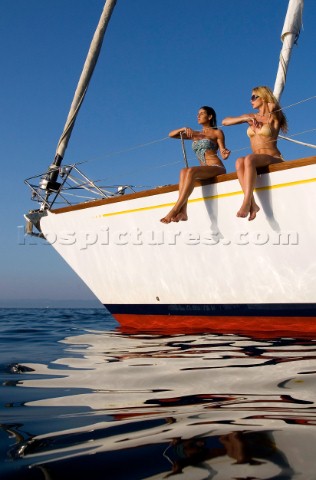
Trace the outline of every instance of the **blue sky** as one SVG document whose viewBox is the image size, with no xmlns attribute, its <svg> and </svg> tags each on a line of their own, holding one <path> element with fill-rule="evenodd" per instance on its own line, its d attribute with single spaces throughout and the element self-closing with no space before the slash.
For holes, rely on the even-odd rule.
<svg viewBox="0 0 316 480">
<path fill-rule="evenodd" d="M 159 185 L 177 183 L 179 170 L 183 166 L 180 142 L 166 138 L 170 130 L 184 126 L 197 128 L 196 113 L 201 105 L 212 105 L 218 113 L 218 123 L 226 116 L 251 112 L 250 97 L 252 86 L 268 85 L 273 89 L 281 46 L 280 36 L 288 4 L 288 0 L 267 0 L 263 3 L 246 0 L 118 0 L 105 39 L 99 61 L 65 155 L 64 163 L 87 162 L 81 167 L 92 179 L 104 179 L 105 184 Z M 44 172 L 54 157 L 56 146 L 64 125 L 90 42 L 103 7 L 103 0 L 1 0 L 0 26 L 2 67 L 1 124 L 2 181 L 1 194 L 1 274 L 0 305 L 15 305 L 17 299 L 29 300 L 31 305 L 52 304 L 74 300 L 75 305 L 95 298 L 50 246 L 23 238 L 24 213 L 37 206 L 31 202 L 29 191 L 23 182 L 25 178 Z M 304 26 L 297 46 L 293 52 L 286 86 L 281 101 L 289 122 L 289 136 L 315 129 L 315 99 L 289 107 L 315 95 L 316 0 L 305 0 L 303 19 Z M 226 165 L 228 171 L 233 171 L 236 158 L 250 149 L 244 126 L 224 128 L 227 146 L 233 151 Z M 279 148 L 288 160 L 313 155 L 315 151 L 280 140 Z M 297 135 L 298 140 L 316 144 L 316 131 Z M 187 149 L 190 164 L 196 164 L 189 143 Z"/>
</svg>

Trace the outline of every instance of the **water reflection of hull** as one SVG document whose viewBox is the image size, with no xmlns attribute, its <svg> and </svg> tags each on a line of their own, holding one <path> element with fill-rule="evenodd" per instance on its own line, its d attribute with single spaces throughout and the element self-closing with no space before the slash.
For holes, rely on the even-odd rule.
<svg viewBox="0 0 316 480">
<path fill-rule="evenodd" d="M 267 430 L 259 429 L 250 431 L 238 430 L 210 430 L 209 426 L 194 424 L 192 415 L 190 426 L 186 419 L 178 419 L 177 424 L 171 425 L 164 418 L 139 421 L 112 422 L 110 426 L 103 424 L 91 425 L 85 429 L 75 429 L 46 436 L 38 436 L 19 449 L 19 456 L 32 462 L 32 469 L 40 468 L 44 472 L 46 480 L 55 480 L 66 477 L 68 471 L 75 475 L 76 479 L 92 478 L 125 479 L 128 471 L 130 478 L 141 478 L 145 480 L 163 479 L 170 475 L 175 478 L 200 480 L 205 479 L 227 480 L 239 478 L 274 479 L 294 479 L 299 473 L 304 472 L 304 480 L 314 480 L 314 458 L 315 452 L 313 431 L 308 435 L 290 431 Z M 236 437 L 244 448 L 244 459 L 238 463 L 236 455 L 232 449 Z M 306 446 L 303 457 L 296 457 L 299 443 L 304 442 Z M 95 474 L 100 470 L 108 472 L 105 478 Z M 187 438 L 188 426 L 192 436 Z"/>
</svg>

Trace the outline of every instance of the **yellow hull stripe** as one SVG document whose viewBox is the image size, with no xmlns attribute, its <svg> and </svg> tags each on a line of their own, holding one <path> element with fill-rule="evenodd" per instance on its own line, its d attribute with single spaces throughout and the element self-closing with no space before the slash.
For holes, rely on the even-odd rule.
<svg viewBox="0 0 316 480">
<path fill-rule="evenodd" d="M 112 216 L 132 213 L 137 212 L 162 208 L 171 207 L 175 204 L 175 202 L 169 203 L 150 206 L 132 209 L 108 213 L 97 216 L 100 217 L 107 217 Z M 255 192 L 267 190 L 271 190 L 279 188 L 289 187 L 316 182 L 316 177 L 311 179 L 301 180 L 292 182 L 288 182 L 271 186 L 258 187 L 254 190 Z M 238 191 L 210 196 L 202 197 L 195 199 L 189 199 L 187 203 L 192 203 L 211 200 L 228 197 L 239 195 L 243 194 L 242 190 Z"/>
</svg>

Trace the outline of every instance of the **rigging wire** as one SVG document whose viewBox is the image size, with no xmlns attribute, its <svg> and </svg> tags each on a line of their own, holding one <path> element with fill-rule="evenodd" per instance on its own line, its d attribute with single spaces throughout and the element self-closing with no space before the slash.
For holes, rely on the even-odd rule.
<svg viewBox="0 0 316 480">
<path fill-rule="evenodd" d="M 311 132 L 316 131 L 316 128 L 314 128 L 312 129 L 307 130 L 300 132 L 299 132 L 289 135 L 289 137 L 292 137 L 304 134 L 306 133 L 310 133 Z"/>
<path fill-rule="evenodd" d="M 107 157 L 114 156 L 119 154 L 124 153 L 141 148 L 145 147 L 146 146 L 161 142 L 169 138 L 169 136 L 159 139 L 155 140 L 141 144 L 131 147 L 124 149 L 119 151 L 113 152 L 109 154 L 104 155 L 105 159 Z"/>
<path fill-rule="evenodd" d="M 148 142 L 136 145 L 132 147 L 128 148 L 122 150 L 107 154 L 104 156 L 105 158 L 134 150 L 138 149 L 157 143 L 164 141 L 170 138 L 169 137 L 169 136 L 159 139 Z M 283 107 L 280 110 L 283 110 L 288 109 L 301 104 L 315 99 L 316 95 L 309 97 Z M 293 134 L 289 136 L 290 137 L 308 132 L 309 131 L 306 131 L 294 134 Z M 234 152 L 243 150 L 248 148 L 250 147 L 244 147 L 244 148 L 236 150 L 231 150 L 231 152 Z M 228 128 L 228 127 L 221 125 L 220 127 L 221 129 Z M 285 139 L 288 137 L 282 137 L 280 135 L 280 138 Z"/>
<path fill-rule="evenodd" d="M 316 128 L 312 129 L 310 129 L 292 134 L 288 136 L 279 135 L 278 138 L 279 139 L 290 141 L 301 145 L 310 147 L 312 148 L 316 148 L 316 145 L 311 144 L 303 142 L 302 142 L 292 139 L 292 137 L 315 131 L 316 131 Z M 243 147 L 239 149 L 235 149 L 231 150 L 231 153 L 234 153 L 245 150 L 249 150 L 249 146 L 245 147 Z M 274 140 L 269 140 L 265 142 L 268 143 L 274 142 Z"/>
<path fill-rule="evenodd" d="M 135 145 L 131 147 L 110 153 L 103 156 L 103 158 L 106 158 L 139 149 L 158 143 L 163 142 L 171 137 L 167 136 L 162 138 Z M 315 131 L 316 129 L 311 129 L 305 131 L 292 134 L 287 137 L 281 135 L 280 134 L 278 138 L 300 144 L 301 145 L 313 148 L 316 148 L 316 146 L 308 143 L 300 142 L 289 137 L 292 137 L 313 131 Z M 167 167 L 178 164 L 183 162 L 179 160 L 180 161 L 171 162 L 155 166 L 152 166 L 147 169 L 141 169 L 142 172 L 146 171 L 150 171 L 155 169 Z M 299 105 L 315 99 L 316 95 L 306 98 L 292 104 L 282 107 L 282 110 L 288 109 Z M 235 153 L 240 152 L 245 150 L 249 150 L 249 144 L 248 146 L 236 149 L 232 149 L 230 153 Z M 125 172 L 125 175 L 132 173 L 134 174 L 138 172 L 134 170 L 131 172 Z M 190 156 L 188 160 L 192 160 L 196 157 Z M 220 126 L 221 129 L 228 128 L 225 126 Z M 107 178 L 100 181 L 108 180 L 108 176 Z"/>
<path fill-rule="evenodd" d="M 103 190 L 107 187 L 99 187 L 95 184 L 107 180 L 108 182 L 109 178 L 101 179 L 93 182 L 89 181 L 87 183 L 87 178 L 85 177 L 86 182 L 83 183 L 74 177 L 69 175 L 69 180 L 73 182 L 77 186 L 73 187 L 68 187 L 66 194 L 71 197 L 72 196 L 78 198 L 78 194 L 73 194 L 69 191 L 77 188 L 81 188 L 92 193 L 96 193 L 95 189 L 102 192 L 106 196 L 111 196 L 115 193 L 107 190 Z M 161 142 L 162 142 L 170 138 L 169 136 L 165 137 L 140 144 L 105 155 L 105 157 L 108 157 L 128 152 Z M 285 140 L 312 148 L 316 148 L 316 145 L 298 141 L 293 139 L 292 137 L 316 131 L 316 128 L 314 128 L 292 134 L 287 137 L 282 135 L 277 136 L 280 139 Z M 124 175 L 134 174 L 141 170 L 142 173 L 182 163 L 183 161 L 178 160 L 154 166 L 152 165 L 146 169 L 142 168 L 135 171 L 135 167 L 131 172 L 125 172 Z M 316 95 L 284 107 L 282 110 L 296 106 L 316 98 Z M 249 150 L 249 145 L 238 149 L 232 149 L 230 153 L 236 153 L 245 150 Z M 83 196 L 82 194 L 81 198 L 87 200 L 91 197 Z M 275 142 L 275 140 L 268 140 L 268 142 Z M 86 163 L 92 161 L 90 160 L 81 163 Z M 185 154 L 185 159 L 187 164 L 187 159 Z M 190 161 L 194 157 L 190 156 Z M 220 128 L 225 128 L 225 126 L 221 126 Z M 183 148 L 183 142 L 182 140 L 182 150 Z M 109 188 L 113 188 L 113 184 L 112 186 Z"/>
<path fill-rule="evenodd" d="M 316 145 L 311 144 L 292 139 L 293 138 L 284 137 L 286 136 L 279 135 L 279 138 L 301 145 L 316 149 Z"/>
<path fill-rule="evenodd" d="M 289 105 L 281 108 L 280 110 L 283 110 L 293 107 L 306 102 L 312 100 L 316 98 L 316 94 L 315 96 L 309 97 L 300 101 Z M 275 110 L 278 111 L 279 111 L 279 110 Z"/>
</svg>

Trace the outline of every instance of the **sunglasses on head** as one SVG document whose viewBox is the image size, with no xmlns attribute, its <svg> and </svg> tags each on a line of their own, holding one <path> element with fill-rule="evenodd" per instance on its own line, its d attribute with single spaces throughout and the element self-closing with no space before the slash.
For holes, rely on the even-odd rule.
<svg viewBox="0 0 316 480">
<path fill-rule="evenodd" d="M 256 99 L 261 98 L 257 95 L 253 94 L 251 97 L 251 101 L 255 101 Z"/>
</svg>

